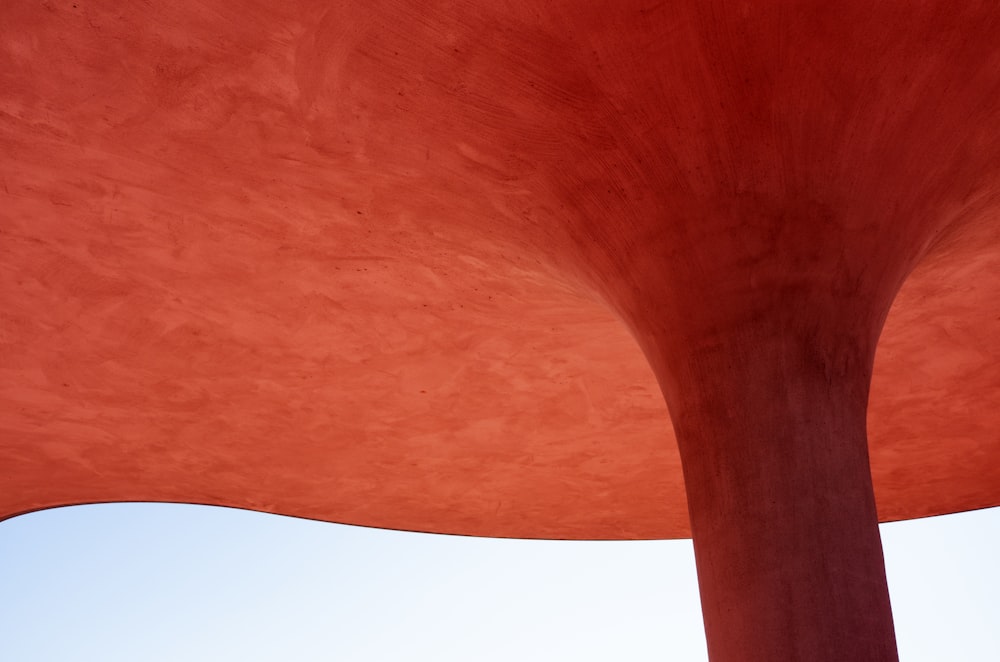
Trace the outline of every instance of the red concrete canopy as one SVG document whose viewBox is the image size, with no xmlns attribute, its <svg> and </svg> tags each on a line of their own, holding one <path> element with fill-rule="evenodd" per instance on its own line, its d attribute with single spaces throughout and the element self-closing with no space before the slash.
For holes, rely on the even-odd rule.
<svg viewBox="0 0 1000 662">
<path fill-rule="evenodd" d="M 1000 504 L 1000 6 L 991 2 L 841 3 L 298 1 L 179 0 L 161 3 L 7 0 L 0 10 L 0 517 L 65 504 L 128 500 L 218 504 L 354 524 L 488 536 L 633 539 L 689 536 L 689 519 L 679 456 L 661 386 L 673 412 L 741 421 L 737 408 L 768 409 L 773 396 L 729 399 L 714 379 L 731 366 L 778 355 L 769 337 L 792 339 L 794 362 L 820 367 L 831 390 L 850 375 L 873 376 L 867 417 L 871 470 L 880 519 L 896 520 Z M 796 390 L 774 396 L 798 411 Z"/>
</svg>

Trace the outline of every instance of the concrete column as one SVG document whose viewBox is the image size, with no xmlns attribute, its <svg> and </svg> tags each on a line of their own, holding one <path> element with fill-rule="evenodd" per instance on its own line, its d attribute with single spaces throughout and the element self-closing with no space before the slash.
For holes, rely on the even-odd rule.
<svg viewBox="0 0 1000 662">
<path fill-rule="evenodd" d="M 897 661 L 896 646 L 868 460 L 865 417 L 873 342 L 813 333 L 784 319 L 738 326 L 725 340 L 672 355 L 672 380 L 667 389 L 683 461 L 710 659 L 714 662 L 779 661 L 825 662 Z"/>
</svg>

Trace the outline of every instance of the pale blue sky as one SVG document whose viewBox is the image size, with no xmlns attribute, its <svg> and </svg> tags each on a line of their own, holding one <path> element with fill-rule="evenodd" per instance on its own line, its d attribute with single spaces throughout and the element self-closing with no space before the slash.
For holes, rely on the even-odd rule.
<svg viewBox="0 0 1000 662">
<path fill-rule="evenodd" d="M 438 662 L 650 660 L 704 661 L 706 657 L 690 541 L 591 543 L 495 540 L 380 531 L 217 508 L 156 504 L 116 504 L 49 510 L 0 522 L 0 659 L 4 662 L 253 662 L 262 661 Z M 997 662 L 1000 651 L 1000 508 L 884 526 L 882 531 L 902 662 Z"/>
</svg>

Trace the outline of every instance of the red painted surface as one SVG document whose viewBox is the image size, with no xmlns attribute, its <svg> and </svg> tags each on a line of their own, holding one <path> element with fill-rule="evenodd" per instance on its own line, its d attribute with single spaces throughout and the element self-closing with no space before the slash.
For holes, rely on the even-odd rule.
<svg viewBox="0 0 1000 662">
<path fill-rule="evenodd" d="M 907 518 L 1000 504 L 1000 44 L 1000 11 L 994 3 L 817 3 L 341 2 L 14 2 L 0 4 L 0 481 L 0 517 L 61 504 L 127 499 L 211 503 L 366 525 L 479 535 L 569 538 L 695 537 L 713 659 L 890 659 L 895 654 L 875 519 Z"/>
</svg>

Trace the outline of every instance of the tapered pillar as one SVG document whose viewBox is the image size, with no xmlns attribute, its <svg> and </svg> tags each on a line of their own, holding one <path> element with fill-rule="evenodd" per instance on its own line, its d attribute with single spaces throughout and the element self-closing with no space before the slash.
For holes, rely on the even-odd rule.
<svg viewBox="0 0 1000 662">
<path fill-rule="evenodd" d="M 787 315 L 751 320 L 708 343 L 693 343 L 688 351 L 672 355 L 671 378 L 666 384 L 683 462 L 709 652 L 712 662 L 742 662 L 750 660 L 824 662 L 897 660 L 896 646 L 868 460 L 865 419 L 872 346 L 863 323 L 859 334 L 810 332 Z"/>
</svg>

